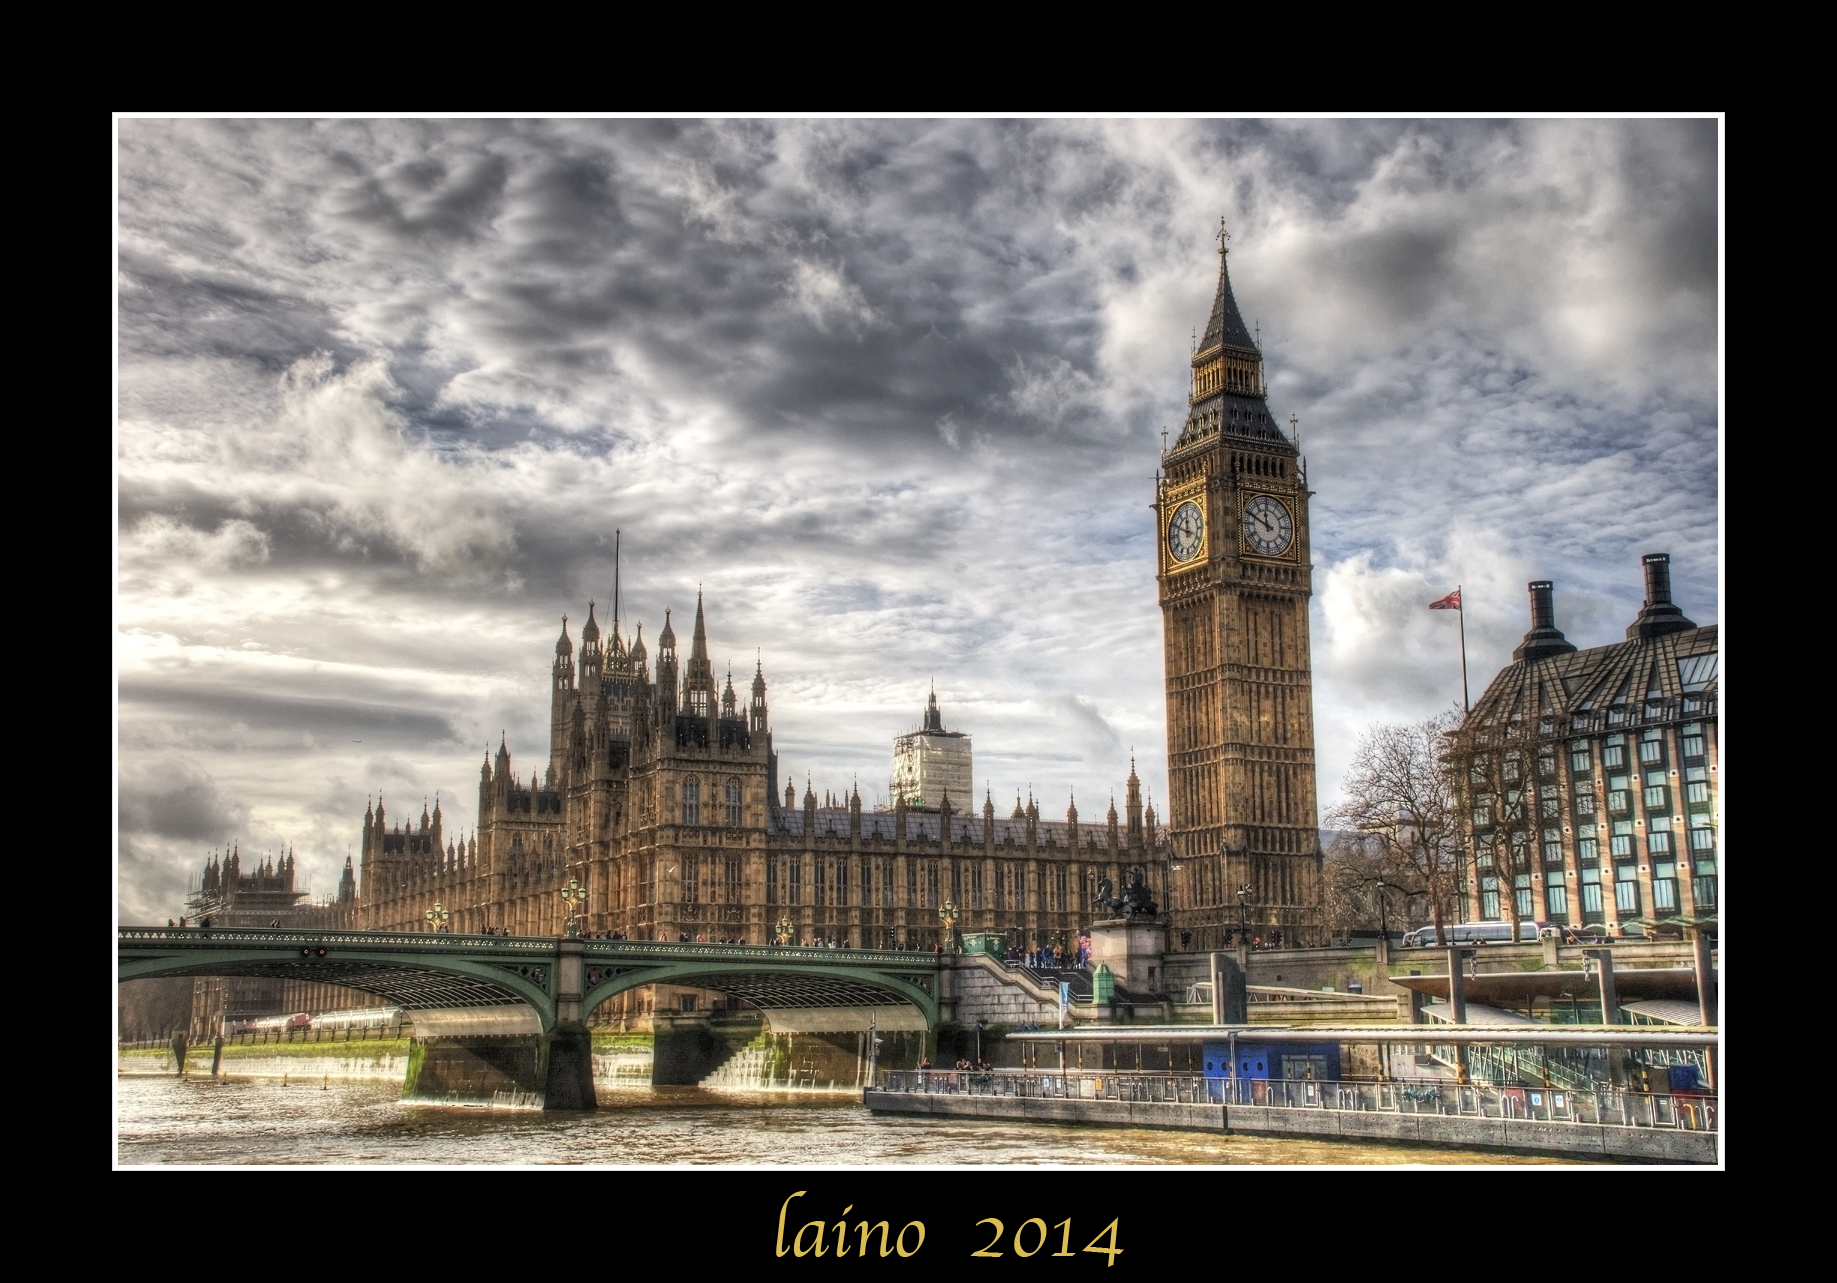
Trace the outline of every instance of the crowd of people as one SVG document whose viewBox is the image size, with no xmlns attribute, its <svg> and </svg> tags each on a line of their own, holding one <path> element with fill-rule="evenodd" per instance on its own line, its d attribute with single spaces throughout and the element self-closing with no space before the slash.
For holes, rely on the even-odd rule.
<svg viewBox="0 0 1837 1283">
<path fill-rule="evenodd" d="M 1081 936 L 1075 946 L 1048 944 L 1029 949 L 1009 948 L 1005 958 L 1007 962 L 1038 970 L 1088 969 L 1090 965 L 1091 945 L 1089 936 Z"/>
</svg>

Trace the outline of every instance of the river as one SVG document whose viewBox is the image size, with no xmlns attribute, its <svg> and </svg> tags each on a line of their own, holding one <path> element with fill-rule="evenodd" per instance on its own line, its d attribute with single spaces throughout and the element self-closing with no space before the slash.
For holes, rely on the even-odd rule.
<svg viewBox="0 0 1837 1283">
<path fill-rule="evenodd" d="M 1554 1164 L 1573 1160 L 1402 1145 L 1380 1145 L 1085 1126 L 874 1116 L 847 1093 L 718 1092 L 696 1087 L 632 1086 L 600 1091 L 600 1109 L 588 1114 L 547 1114 L 533 1110 L 501 1111 L 402 1102 L 396 1082 L 369 1080 L 295 1081 L 126 1076 L 116 1079 L 117 1161 L 123 1166 L 273 1164 L 400 1165 L 497 1164 L 715 1165 L 738 1164 L 884 1166 L 931 1164 L 1279 1165 Z"/>
</svg>

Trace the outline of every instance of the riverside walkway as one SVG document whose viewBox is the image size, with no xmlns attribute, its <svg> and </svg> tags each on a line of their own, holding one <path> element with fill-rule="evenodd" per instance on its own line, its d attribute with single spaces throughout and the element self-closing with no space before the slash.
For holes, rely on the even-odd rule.
<svg viewBox="0 0 1837 1283">
<path fill-rule="evenodd" d="M 1459 1084 L 1450 1082 L 1269 1080 L 1152 1072 L 1000 1070 L 977 1072 L 919 1070 L 885 1072 L 863 1098 L 868 1109 L 881 1113 L 1083 1123 L 1372 1141 L 1381 1140 L 1662 1162 L 1715 1163 L 1718 1155 L 1719 1101 L 1715 1096 Z"/>
</svg>

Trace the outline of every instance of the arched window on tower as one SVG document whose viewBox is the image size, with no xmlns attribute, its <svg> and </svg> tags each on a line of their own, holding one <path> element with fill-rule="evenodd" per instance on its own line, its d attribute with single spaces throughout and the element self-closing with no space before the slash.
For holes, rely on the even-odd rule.
<svg viewBox="0 0 1837 1283">
<path fill-rule="evenodd" d="M 692 777 L 684 781 L 682 788 L 682 824 L 687 825 L 699 825 L 701 822 L 699 810 L 700 800 L 700 786 L 698 780 Z"/>
<path fill-rule="evenodd" d="M 736 828 L 741 825 L 741 786 L 738 778 L 730 778 L 725 785 L 725 820 L 727 827 Z"/>
</svg>

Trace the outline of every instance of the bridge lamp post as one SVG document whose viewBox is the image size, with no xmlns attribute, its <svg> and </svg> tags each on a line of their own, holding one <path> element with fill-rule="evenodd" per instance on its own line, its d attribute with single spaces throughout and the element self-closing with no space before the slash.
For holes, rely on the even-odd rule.
<svg viewBox="0 0 1837 1283">
<path fill-rule="evenodd" d="M 955 937 L 954 929 L 959 919 L 959 910 L 953 899 L 947 897 L 939 911 L 939 916 L 947 942 L 951 944 L 953 951 L 957 951 L 958 947 Z"/>
<path fill-rule="evenodd" d="M 1236 894 L 1239 904 L 1240 929 L 1239 936 L 1240 940 L 1248 945 L 1248 909 L 1250 904 L 1254 899 L 1254 887 L 1248 883 L 1238 889 Z"/>
<path fill-rule="evenodd" d="M 442 904 L 437 903 L 425 912 L 424 916 L 435 933 L 444 933 L 447 929 L 447 924 L 450 920 L 451 914 Z"/>
<path fill-rule="evenodd" d="M 781 918 L 774 928 L 776 942 L 782 946 L 788 945 L 792 941 L 795 931 L 795 926 L 787 916 Z"/>
<path fill-rule="evenodd" d="M 571 878 L 569 882 L 561 891 L 560 896 L 568 906 L 569 912 L 565 927 L 567 937 L 571 939 L 579 937 L 579 927 L 578 908 L 587 898 L 587 891 L 576 878 Z"/>
</svg>

